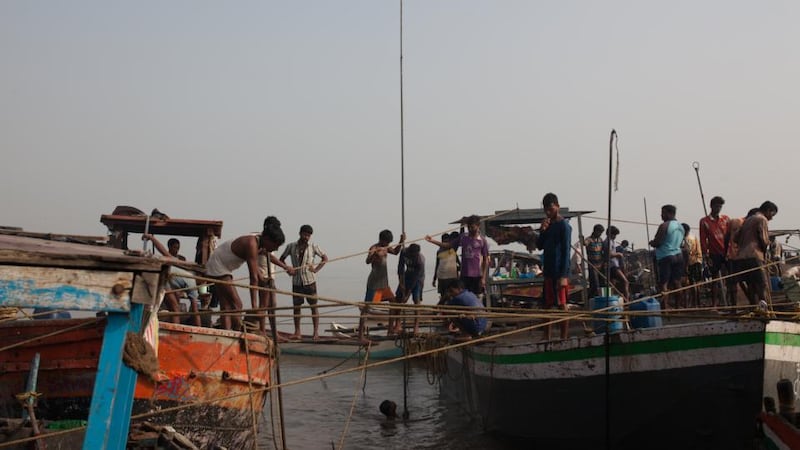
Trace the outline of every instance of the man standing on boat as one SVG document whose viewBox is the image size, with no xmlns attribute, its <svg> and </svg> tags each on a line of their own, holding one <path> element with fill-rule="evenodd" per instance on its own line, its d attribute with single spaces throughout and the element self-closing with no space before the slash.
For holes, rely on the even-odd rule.
<svg viewBox="0 0 800 450">
<path fill-rule="evenodd" d="M 673 204 L 662 205 L 661 213 L 662 223 L 659 227 L 654 238 L 649 244 L 655 249 L 659 279 L 659 287 L 663 297 L 663 309 L 669 309 L 670 289 L 676 290 L 681 288 L 681 281 L 685 268 L 681 249 L 681 245 L 684 239 L 684 231 L 682 226 L 676 219 L 676 208 Z"/>
<path fill-rule="evenodd" d="M 590 297 L 595 297 L 600 295 L 600 275 L 599 271 L 603 262 L 603 243 L 602 234 L 605 230 L 602 224 L 595 224 L 591 235 L 584 240 L 584 244 L 586 248 L 586 252 L 588 265 L 588 273 L 590 289 L 589 292 Z"/>
<path fill-rule="evenodd" d="M 263 285 L 264 280 L 259 268 L 259 255 L 277 250 L 286 240 L 277 217 L 270 216 L 265 219 L 263 231 L 260 235 L 248 234 L 222 243 L 211 255 L 206 265 L 206 275 L 227 282 L 215 284 L 215 290 L 220 300 L 220 311 L 232 311 L 232 314 L 223 314 L 221 319 L 223 328 L 228 329 L 241 330 L 241 323 L 242 302 L 236 289 L 231 283 L 233 279 L 233 272 L 246 263 L 249 271 L 250 291 L 251 304 L 252 308 L 275 308 L 274 301 L 272 296 L 259 295 L 258 287 Z M 274 314 L 269 321 L 274 330 L 275 324 Z M 265 328 L 262 318 L 260 325 L 262 332 Z M 286 271 L 292 271 L 290 267 L 283 267 Z"/>
<path fill-rule="evenodd" d="M 730 218 L 726 215 L 719 214 L 725 202 L 721 196 L 715 196 L 710 201 L 711 212 L 705 217 L 701 219 L 699 224 L 700 232 L 700 245 L 705 264 L 708 269 L 710 277 L 715 280 L 711 285 L 712 307 L 725 304 L 724 293 L 722 287 L 722 281 L 717 279 L 728 274 L 726 266 L 725 236 L 729 227 Z"/>
<path fill-rule="evenodd" d="M 402 234 L 399 243 L 391 247 L 390 245 L 393 240 L 393 235 L 391 231 L 387 229 L 379 232 L 379 241 L 370 247 L 366 259 L 366 264 L 371 265 L 371 270 L 368 277 L 365 298 L 366 303 L 386 301 L 393 301 L 395 297 L 394 293 L 389 286 L 387 262 L 388 254 L 397 255 L 400 251 L 405 240 L 405 233 Z M 359 324 L 359 340 L 364 340 L 366 314 L 368 310 L 368 305 L 361 308 Z"/>
<path fill-rule="evenodd" d="M 414 304 L 417 305 L 421 303 L 425 276 L 425 259 L 421 252 L 419 244 L 413 243 L 401 251 L 398 262 L 398 267 L 397 271 L 399 280 L 398 297 L 396 302 L 405 304 L 410 296 Z M 402 331 L 400 319 L 395 319 L 394 328 L 395 334 Z M 415 314 L 414 329 L 416 335 L 419 331 L 419 323 L 418 314 Z"/>
<path fill-rule="evenodd" d="M 736 239 L 739 246 L 740 269 L 743 273 L 742 278 L 747 282 L 747 296 L 751 305 L 756 305 L 759 301 L 768 299 L 767 291 L 768 283 L 765 269 L 766 253 L 770 242 L 769 238 L 768 223 L 778 212 L 777 206 L 772 201 L 765 201 L 759 208 L 757 212 L 745 220 Z"/>
<path fill-rule="evenodd" d="M 738 292 L 740 288 L 746 297 L 747 287 L 743 276 L 739 274 L 740 270 L 740 261 L 738 240 L 739 232 L 745 220 L 758 212 L 758 208 L 751 208 L 747 213 L 745 217 L 730 218 L 725 236 L 725 252 L 727 263 L 727 269 L 728 275 L 726 279 L 727 297 L 727 304 L 732 307 L 736 307 L 738 303 Z"/>
<path fill-rule="evenodd" d="M 543 265 L 545 305 L 548 309 L 556 305 L 560 309 L 567 310 L 567 299 L 569 286 L 571 235 L 572 229 L 570 224 L 559 213 L 560 208 L 557 196 L 552 193 L 548 193 L 543 198 L 542 202 L 546 218 L 542 221 L 537 242 L 537 247 L 543 250 Z M 561 321 L 561 339 L 565 340 L 568 336 L 568 321 Z M 551 325 L 548 324 L 545 329 L 545 340 L 551 340 Z"/>
<path fill-rule="evenodd" d="M 603 244 L 603 249 L 602 256 L 603 262 L 608 264 L 609 268 L 608 272 L 610 277 L 610 281 L 614 284 L 624 297 L 623 302 L 630 301 L 629 283 L 623 269 L 623 254 L 617 250 L 616 238 L 619 234 L 619 229 L 612 225 L 606 232 L 607 237 Z"/>
<path fill-rule="evenodd" d="M 461 246 L 461 278 L 463 281 L 466 289 L 477 295 L 481 294 L 485 288 L 486 278 L 489 262 L 489 246 L 485 237 L 480 234 L 480 217 L 475 214 L 465 219 L 468 231 L 465 233 L 461 233 L 458 237 L 447 242 L 436 241 L 430 236 L 424 237 L 427 241 L 442 248 L 451 248 L 456 250 Z"/>
<path fill-rule="evenodd" d="M 697 237 L 692 234 L 690 226 L 685 223 L 681 223 L 685 233 L 683 255 L 686 265 L 686 275 L 690 288 L 687 296 L 689 300 L 689 307 L 700 307 L 700 291 L 697 284 L 703 281 L 702 274 L 702 255 Z"/>
<path fill-rule="evenodd" d="M 295 270 L 292 280 L 294 327 L 294 333 L 290 338 L 295 339 L 302 338 L 300 326 L 301 316 L 301 307 L 305 301 L 311 306 L 313 330 L 312 340 L 319 340 L 319 319 L 317 301 L 316 273 L 327 263 L 328 257 L 316 243 L 309 243 L 314 229 L 308 224 L 301 226 L 298 240 L 288 244 L 280 258 L 280 262 L 284 262 L 287 256 L 291 256 L 291 261 Z M 320 262 L 315 266 L 315 257 L 320 257 Z"/>
<path fill-rule="evenodd" d="M 439 305 L 444 304 L 448 297 L 447 290 L 450 285 L 457 280 L 459 276 L 460 262 L 457 254 L 455 250 L 451 248 L 438 248 L 436 256 L 436 261 L 432 285 L 436 288 L 438 279 L 438 292 L 440 295 Z M 446 233 L 442 235 L 442 242 L 446 243 L 453 239 L 458 239 L 458 233 L 454 231 L 450 234 Z"/>
</svg>

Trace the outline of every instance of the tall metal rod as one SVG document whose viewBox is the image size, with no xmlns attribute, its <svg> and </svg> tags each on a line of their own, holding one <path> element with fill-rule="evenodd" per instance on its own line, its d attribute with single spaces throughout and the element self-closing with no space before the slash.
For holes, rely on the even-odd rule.
<svg viewBox="0 0 800 450">
<path fill-rule="evenodd" d="M 401 164 L 401 228 L 402 232 L 405 232 L 405 201 L 404 178 L 404 98 L 403 93 L 404 87 L 403 54 L 403 0 L 400 0 L 400 83 L 400 142 Z"/>
<path fill-rule="evenodd" d="M 605 344 L 605 393 L 606 397 L 605 406 L 605 427 L 606 449 L 611 449 L 611 397 L 610 392 L 611 388 L 610 355 L 610 324 L 606 324 L 604 344 Z M 611 226 L 612 204 L 613 155 L 613 149 L 614 141 L 617 136 L 616 130 L 612 129 L 609 140 L 609 158 L 608 181 L 608 209 L 606 234 Z M 606 262 L 606 281 L 607 287 L 605 295 L 608 304 L 610 304 L 611 288 L 610 267 L 611 241 L 607 238 L 609 247 L 608 252 L 608 259 Z"/>
<path fill-rule="evenodd" d="M 404 87 L 403 55 L 403 0 L 400 0 L 400 61 L 400 137 L 401 163 L 401 229 L 404 234 L 406 230 L 405 223 L 405 201 L 404 178 L 404 94 L 403 85 Z M 404 358 L 403 363 L 403 388 L 404 392 L 403 399 L 403 418 L 408 419 L 410 414 L 408 408 L 408 388 L 410 365 L 408 358 Z M 405 314 L 403 314 L 402 325 L 405 333 L 406 323 Z M 404 354 L 409 350 L 404 347 Z M 408 339 L 403 342 L 408 344 Z M 405 292 L 400 293 L 405 296 Z"/>
<path fill-rule="evenodd" d="M 698 161 L 693 161 L 692 166 L 696 173 L 697 180 L 700 192 L 704 213 L 705 216 L 708 216 L 708 212 L 707 210 L 706 203 L 700 177 L 699 172 L 700 165 Z"/>
<path fill-rule="evenodd" d="M 647 206 L 646 197 L 643 197 L 644 209 L 645 220 L 646 230 L 646 235 L 648 246 L 649 246 L 650 239 L 649 226 L 648 213 Z"/>
</svg>

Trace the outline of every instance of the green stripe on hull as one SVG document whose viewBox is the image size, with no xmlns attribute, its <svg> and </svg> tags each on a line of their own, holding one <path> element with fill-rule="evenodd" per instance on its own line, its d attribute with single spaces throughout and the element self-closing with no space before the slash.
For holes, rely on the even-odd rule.
<svg viewBox="0 0 800 450">
<path fill-rule="evenodd" d="M 767 332 L 765 338 L 765 343 L 768 345 L 776 345 L 789 346 L 800 347 L 800 335 L 795 334 L 785 333 Z"/>
<path fill-rule="evenodd" d="M 757 344 L 763 342 L 764 336 L 763 332 L 729 334 L 685 337 L 626 343 L 613 343 L 610 348 L 611 357 L 627 356 L 692 350 L 708 348 L 718 348 Z M 512 354 L 498 354 L 469 352 L 475 361 L 499 364 L 524 364 L 571 361 L 604 357 L 605 353 L 605 346 L 600 345 L 584 348 L 572 349 L 561 351 L 545 351 L 532 353 Z"/>
</svg>

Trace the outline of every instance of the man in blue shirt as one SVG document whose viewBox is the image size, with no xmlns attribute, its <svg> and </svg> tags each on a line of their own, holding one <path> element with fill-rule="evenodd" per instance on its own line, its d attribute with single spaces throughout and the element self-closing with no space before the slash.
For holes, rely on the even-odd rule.
<svg viewBox="0 0 800 450">
<path fill-rule="evenodd" d="M 471 336 L 476 337 L 483 333 L 486 327 L 487 319 L 480 316 L 484 311 L 482 303 L 475 294 L 468 290 L 465 290 L 463 280 L 459 279 L 454 281 L 448 288 L 447 292 L 450 297 L 446 305 L 469 307 L 473 309 L 465 310 L 456 318 L 452 319 L 452 323 L 459 328 L 462 332 Z"/>
<path fill-rule="evenodd" d="M 681 288 L 681 282 L 685 269 L 681 248 L 684 237 L 684 230 L 682 226 L 676 219 L 676 206 L 667 204 L 662 207 L 661 212 L 662 223 L 659 227 L 654 238 L 649 244 L 655 248 L 660 291 L 663 295 L 663 302 L 662 309 L 669 309 L 669 289 L 676 290 Z M 682 295 L 681 292 L 674 295 Z"/>
<path fill-rule="evenodd" d="M 571 235 L 571 226 L 568 222 L 559 212 L 560 207 L 557 196 L 552 193 L 547 193 L 544 197 L 542 202 L 546 218 L 542 221 L 537 242 L 537 247 L 543 250 L 543 267 L 545 302 L 546 307 L 552 307 L 557 304 L 559 309 L 567 310 L 567 297 L 569 286 Z M 561 340 L 566 339 L 568 335 L 568 321 L 561 321 Z M 551 340 L 551 325 L 546 325 L 545 330 L 545 340 Z"/>
</svg>

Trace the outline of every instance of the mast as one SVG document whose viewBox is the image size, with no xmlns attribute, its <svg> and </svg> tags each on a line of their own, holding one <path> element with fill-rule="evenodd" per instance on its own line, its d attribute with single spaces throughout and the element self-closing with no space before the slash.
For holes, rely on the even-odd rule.
<svg viewBox="0 0 800 450">
<path fill-rule="evenodd" d="M 405 223 L 405 201 L 404 178 L 404 104 L 403 87 L 404 83 L 403 70 L 403 0 L 400 0 L 400 85 L 400 152 L 401 160 L 400 164 L 401 168 L 401 230 L 404 234 L 406 230 Z"/>
<path fill-rule="evenodd" d="M 404 124 L 403 69 L 403 0 L 400 0 L 400 92 L 400 139 L 401 161 L 401 228 L 403 235 L 406 231 L 405 222 L 405 201 L 404 178 Z M 408 389 L 410 370 L 410 364 L 408 360 L 408 345 L 404 345 L 404 354 L 406 357 L 403 361 L 403 413 L 402 415 L 403 419 L 408 419 L 410 414 L 408 408 Z M 405 333 L 405 315 L 403 318 L 403 329 Z"/>
</svg>

